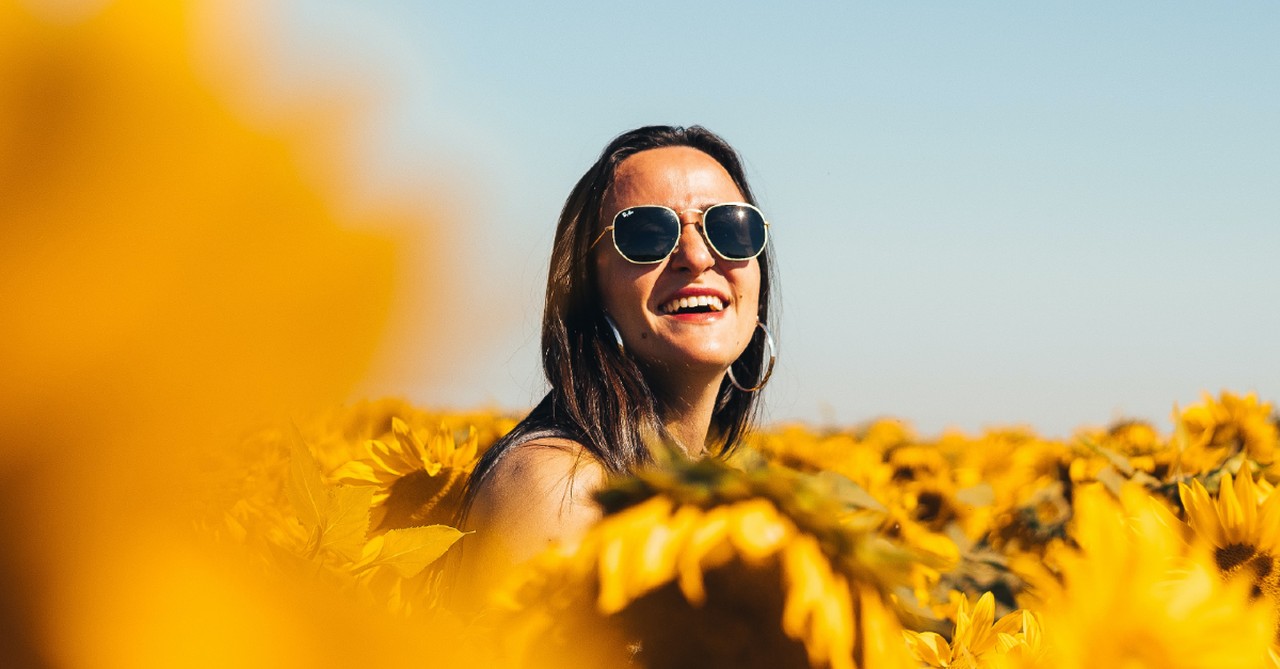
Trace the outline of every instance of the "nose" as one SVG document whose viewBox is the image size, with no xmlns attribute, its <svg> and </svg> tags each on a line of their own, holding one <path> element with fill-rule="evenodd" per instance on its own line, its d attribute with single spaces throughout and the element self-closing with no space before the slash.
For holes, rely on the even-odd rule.
<svg viewBox="0 0 1280 669">
<path fill-rule="evenodd" d="M 681 214 L 682 226 L 680 239 L 677 247 L 670 258 L 670 266 L 680 269 L 686 269 L 697 275 L 715 266 L 715 257 L 706 242 L 699 228 L 700 224 L 699 212 L 690 211 Z"/>
</svg>

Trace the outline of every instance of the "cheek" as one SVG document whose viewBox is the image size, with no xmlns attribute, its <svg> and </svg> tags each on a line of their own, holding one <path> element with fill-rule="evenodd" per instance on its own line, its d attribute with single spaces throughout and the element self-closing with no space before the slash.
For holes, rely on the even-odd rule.
<svg viewBox="0 0 1280 669">
<path fill-rule="evenodd" d="M 596 266 L 597 270 L 597 286 L 604 307 L 614 319 L 629 319 L 642 307 L 647 296 L 643 282 L 630 272 L 630 265 L 621 268 L 608 261 L 599 261 Z"/>
<path fill-rule="evenodd" d="M 748 314 L 759 315 L 760 277 L 758 266 L 754 266 L 750 269 L 742 271 L 735 281 L 735 294 L 740 304 L 744 306 Z"/>
</svg>

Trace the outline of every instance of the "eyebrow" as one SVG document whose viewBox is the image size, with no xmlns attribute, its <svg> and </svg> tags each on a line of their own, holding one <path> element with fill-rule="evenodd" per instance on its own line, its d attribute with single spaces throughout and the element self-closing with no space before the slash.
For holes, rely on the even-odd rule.
<svg viewBox="0 0 1280 669">
<path fill-rule="evenodd" d="M 709 208 L 716 205 L 731 203 L 743 203 L 750 204 L 744 197 L 739 199 L 711 200 L 703 201 L 699 207 L 695 207 L 701 212 L 705 212 Z"/>
</svg>

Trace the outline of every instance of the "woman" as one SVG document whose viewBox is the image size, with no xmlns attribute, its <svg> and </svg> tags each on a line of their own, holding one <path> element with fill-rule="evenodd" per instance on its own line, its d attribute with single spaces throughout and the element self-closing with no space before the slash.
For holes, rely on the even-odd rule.
<svg viewBox="0 0 1280 669">
<path fill-rule="evenodd" d="M 476 532 L 467 563 L 482 572 L 526 559 L 556 540 L 576 538 L 600 515 L 590 496 L 608 476 L 627 473 L 653 460 L 651 448 L 668 443 L 691 457 L 731 450 L 747 429 L 757 407 L 757 392 L 772 370 L 774 349 L 767 327 L 771 264 L 767 245 L 768 225 L 756 208 L 737 153 L 722 139 L 701 127 L 648 126 L 615 138 L 573 189 L 559 218 L 551 260 L 541 338 L 543 365 L 551 390 L 536 408 L 480 460 L 468 485 L 466 525 Z"/>
</svg>

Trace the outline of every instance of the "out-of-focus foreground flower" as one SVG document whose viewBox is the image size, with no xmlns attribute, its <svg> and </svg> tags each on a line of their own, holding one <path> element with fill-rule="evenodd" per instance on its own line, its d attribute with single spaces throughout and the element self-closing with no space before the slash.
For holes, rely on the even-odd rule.
<svg viewBox="0 0 1280 669">
<path fill-rule="evenodd" d="M 1035 576 L 1034 606 L 1043 622 L 1047 653 L 1040 666 L 1070 668 L 1105 666 L 1146 667 L 1265 667 L 1273 633 L 1272 612 L 1266 602 L 1250 600 L 1248 579 L 1223 579 L 1215 565 L 1207 542 L 1186 540 L 1185 527 L 1164 505 L 1135 486 L 1125 487 L 1119 500 L 1098 486 L 1091 486 L 1077 491 L 1072 533 L 1075 547 L 1060 546 L 1049 555 L 1054 577 Z"/>
<path fill-rule="evenodd" d="M 505 613 L 496 624 L 504 651 L 496 660 L 505 666 L 548 667 L 564 664 L 588 667 L 636 666 L 655 667 L 909 667 L 896 616 L 886 596 L 895 583 L 904 579 L 913 555 L 866 528 L 843 523 L 829 496 L 784 470 L 738 471 L 711 459 L 697 463 L 676 462 L 600 493 L 608 514 L 579 544 L 546 553 L 516 575 L 509 590 L 498 594 Z"/>
<path fill-rule="evenodd" d="M 422 655 L 418 636 L 335 601 L 324 586 L 301 587 L 269 579 L 237 552 L 209 546 L 191 530 L 196 473 L 248 428 L 294 411 L 311 412 L 340 402 L 364 373 L 387 318 L 396 263 L 392 240 L 351 229 L 358 221 L 336 204 L 343 184 L 315 178 L 345 158 L 334 150 L 358 101 L 347 95 L 340 109 L 303 100 L 269 120 L 248 118 L 233 81 L 249 81 L 258 53 L 235 29 L 253 5 L 142 0 L 85 3 L 0 0 L 0 292 L 5 305 L 0 324 L 0 649 L 4 666 L 112 667 L 351 666 Z M 378 224 L 420 225 L 421 214 L 390 208 Z"/>
</svg>

